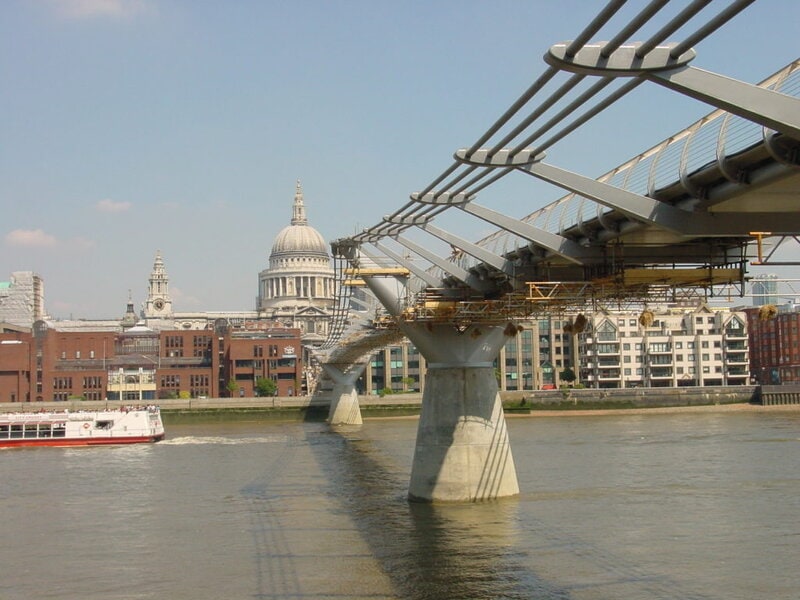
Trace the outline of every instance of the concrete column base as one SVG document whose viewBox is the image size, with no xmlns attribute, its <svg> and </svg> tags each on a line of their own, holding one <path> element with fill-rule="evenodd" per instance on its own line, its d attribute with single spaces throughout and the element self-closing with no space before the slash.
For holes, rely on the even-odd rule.
<svg viewBox="0 0 800 600">
<path fill-rule="evenodd" d="M 347 386 L 336 384 L 334 387 L 327 422 L 332 425 L 361 425 L 363 422 L 359 405 L 357 392 L 353 386 Z"/>
<path fill-rule="evenodd" d="M 363 424 L 355 383 L 366 367 L 366 363 L 355 363 L 346 372 L 329 364 L 323 364 L 323 368 L 334 382 L 330 407 L 327 422 L 332 425 L 359 425 Z"/>
<path fill-rule="evenodd" d="M 409 489 L 409 499 L 413 501 L 433 502 L 437 501 L 458 502 L 489 500 L 519 494 L 519 487 L 493 366 L 429 368 L 423 398 Z"/>
</svg>

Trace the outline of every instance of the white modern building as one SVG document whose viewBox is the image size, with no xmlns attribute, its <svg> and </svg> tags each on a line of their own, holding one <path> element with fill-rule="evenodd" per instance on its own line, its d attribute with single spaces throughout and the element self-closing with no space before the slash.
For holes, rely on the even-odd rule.
<svg viewBox="0 0 800 600">
<path fill-rule="evenodd" d="M 741 312 L 701 305 L 688 311 L 686 307 L 675 307 L 631 313 L 597 312 L 587 316 L 588 324 L 584 332 L 578 335 L 579 381 L 588 387 L 599 388 L 744 385 L 750 382 L 746 314 Z"/>
</svg>

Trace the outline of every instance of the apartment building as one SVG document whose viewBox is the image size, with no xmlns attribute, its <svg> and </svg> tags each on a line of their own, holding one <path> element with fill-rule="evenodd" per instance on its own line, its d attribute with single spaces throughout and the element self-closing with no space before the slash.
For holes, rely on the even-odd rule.
<svg viewBox="0 0 800 600">
<path fill-rule="evenodd" d="M 587 316 L 588 324 L 584 332 L 578 335 L 579 381 L 588 387 L 598 388 L 652 387 L 743 385 L 750 383 L 747 325 L 747 318 L 744 312 L 702 305 L 691 310 L 681 307 L 675 307 L 624 313 L 600 311 Z"/>
</svg>

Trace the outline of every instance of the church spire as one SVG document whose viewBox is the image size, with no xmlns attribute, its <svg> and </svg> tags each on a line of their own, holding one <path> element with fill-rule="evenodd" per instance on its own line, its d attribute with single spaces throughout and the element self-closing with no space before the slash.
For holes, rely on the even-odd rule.
<svg viewBox="0 0 800 600">
<path fill-rule="evenodd" d="M 143 316 L 147 319 L 171 317 L 172 313 L 172 302 L 169 291 L 169 279 L 160 250 L 157 250 L 152 271 L 149 279 L 148 296 L 145 303 Z"/>
<path fill-rule="evenodd" d="M 308 221 L 306 215 L 303 200 L 303 193 L 300 180 L 298 179 L 296 183 L 296 192 L 294 197 L 293 212 L 291 223 L 291 225 L 307 225 Z"/>
</svg>

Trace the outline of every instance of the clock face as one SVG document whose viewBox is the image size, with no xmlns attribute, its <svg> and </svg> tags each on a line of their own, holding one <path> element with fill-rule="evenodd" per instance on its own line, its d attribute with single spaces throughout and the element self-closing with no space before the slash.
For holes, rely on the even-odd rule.
<svg viewBox="0 0 800 600">
<path fill-rule="evenodd" d="M 165 304 L 163 300 L 159 298 L 154 301 L 154 308 L 157 310 L 161 310 L 164 308 Z"/>
</svg>

